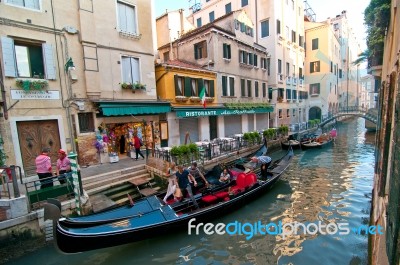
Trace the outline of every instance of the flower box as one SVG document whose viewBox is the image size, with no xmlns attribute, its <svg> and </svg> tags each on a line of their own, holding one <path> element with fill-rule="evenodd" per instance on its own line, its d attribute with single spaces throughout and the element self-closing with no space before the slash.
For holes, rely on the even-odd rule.
<svg viewBox="0 0 400 265">
<path fill-rule="evenodd" d="M 35 90 L 39 91 L 42 90 L 47 90 L 48 88 L 48 81 L 46 80 L 39 79 L 27 80 L 17 79 L 16 82 L 16 86 L 26 91 Z"/>
<path fill-rule="evenodd" d="M 185 96 L 176 96 L 175 99 L 177 102 L 185 102 L 189 99 Z"/>
<path fill-rule="evenodd" d="M 193 102 L 200 102 L 200 98 L 198 97 L 192 96 L 191 98 L 190 96 L 190 101 Z"/>
<path fill-rule="evenodd" d="M 137 83 L 135 83 L 133 84 L 124 82 L 119 85 L 121 85 L 121 89 L 129 89 L 134 91 L 135 90 L 144 90 L 146 89 L 146 85 L 145 84 Z"/>
<path fill-rule="evenodd" d="M 213 102 L 214 101 L 214 97 L 206 97 L 205 100 L 207 102 Z"/>
</svg>

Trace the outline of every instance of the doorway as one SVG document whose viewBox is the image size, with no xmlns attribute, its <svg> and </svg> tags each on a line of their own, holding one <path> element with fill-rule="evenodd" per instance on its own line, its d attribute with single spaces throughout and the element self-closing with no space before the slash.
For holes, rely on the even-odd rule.
<svg viewBox="0 0 400 265">
<path fill-rule="evenodd" d="M 23 167 L 26 175 L 35 175 L 36 173 L 35 159 L 41 152 L 43 147 L 49 147 L 50 151 L 49 155 L 54 166 L 58 158 L 57 153 L 61 147 L 58 124 L 58 120 L 40 120 L 38 121 L 21 121 L 17 122 L 17 128 L 18 134 Z"/>
<path fill-rule="evenodd" d="M 217 138 L 217 116 L 209 116 L 210 135 L 210 139 L 208 140 L 212 141 L 210 140 Z"/>
</svg>

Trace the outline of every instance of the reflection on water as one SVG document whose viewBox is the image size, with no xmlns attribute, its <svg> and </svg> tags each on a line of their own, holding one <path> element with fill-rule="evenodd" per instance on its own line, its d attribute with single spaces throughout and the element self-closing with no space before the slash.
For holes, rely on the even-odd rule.
<svg viewBox="0 0 400 265">
<path fill-rule="evenodd" d="M 244 223 L 261 221 L 264 225 L 270 222 L 324 222 L 348 222 L 350 227 L 368 223 L 373 176 L 374 152 L 374 134 L 369 133 L 365 134 L 364 121 L 360 119 L 344 123 L 337 127 L 338 137 L 334 146 L 320 150 L 297 151 L 292 164 L 281 180 L 264 196 L 242 208 L 238 211 L 214 221 L 226 223 L 237 221 Z M 291 235 L 284 238 L 280 235 L 256 235 L 248 241 L 245 235 L 187 235 L 186 230 L 171 236 L 158 238 L 112 248 L 71 255 L 57 254 L 52 245 L 13 262 L 13 264 L 25 264 L 33 261 L 37 264 L 183 264 L 352 264 L 367 264 L 367 236 L 352 234 L 344 236 L 336 235 Z M 282 153 L 274 154 L 278 158 Z"/>
</svg>

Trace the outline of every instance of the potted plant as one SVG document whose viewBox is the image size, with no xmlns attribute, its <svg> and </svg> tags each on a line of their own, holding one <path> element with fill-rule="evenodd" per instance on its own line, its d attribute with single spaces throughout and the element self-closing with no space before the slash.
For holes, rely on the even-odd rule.
<svg viewBox="0 0 400 265">
<path fill-rule="evenodd" d="M 146 85 L 144 84 L 142 84 L 138 82 L 137 81 L 134 85 L 134 89 L 140 89 L 145 90 L 146 89 Z"/>
<path fill-rule="evenodd" d="M 124 83 L 120 83 L 122 89 L 133 89 L 133 85 L 131 83 L 123 82 Z"/>
<path fill-rule="evenodd" d="M 39 79 L 37 80 L 23 80 L 20 79 L 16 80 L 16 86 L 24 90 L 25 91 L 34 91 L 47 90 L 48 86 L 48 81 Z"/>
</svg>

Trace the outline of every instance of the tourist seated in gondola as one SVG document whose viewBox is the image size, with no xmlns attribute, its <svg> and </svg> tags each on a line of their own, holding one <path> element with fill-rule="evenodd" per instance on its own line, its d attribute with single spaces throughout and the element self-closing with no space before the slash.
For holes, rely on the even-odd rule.
<svg viewBox="0 0 400 265">
<path fill-rule="evenodd" d="M 220 176 L 219 181 L 221 184 L 225 184 L 229 183 L 231 179 L 231 175 L 229 173 L 227 168 L 224 168 L 224 169 Z"/>
</svg>

